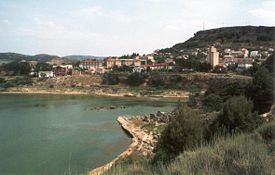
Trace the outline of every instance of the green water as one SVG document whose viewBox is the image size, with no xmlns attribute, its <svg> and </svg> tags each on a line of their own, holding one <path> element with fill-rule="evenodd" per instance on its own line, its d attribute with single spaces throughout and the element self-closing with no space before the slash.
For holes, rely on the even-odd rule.
<svg viewBox="0 0 275 175">
<path fill-rule="evenodd" d="M 111 160 L 126 149 L 130 142 L 130 138 L 124 133 L 116 121 L 117 116 L 122 115 L 139 115 L 153 113 L 159 111 L 169 111 L 175 106 L 175 102 L 166 102 L 158 100 L 148 100 L 133 98 L 114 98 L 70 96 L 22 95 L 0 95 L 0 175 L 17 175 L 21 174 L 32 175 L 32 174 L 39 175 L 84 174 L 90 170 L 103 164 Z M 117 106 L 126 106 L 125 109 L 118 109 L 106 111 L 100 111 L 94 110 L 95 107 L 112 105 Z"/>
</svg>

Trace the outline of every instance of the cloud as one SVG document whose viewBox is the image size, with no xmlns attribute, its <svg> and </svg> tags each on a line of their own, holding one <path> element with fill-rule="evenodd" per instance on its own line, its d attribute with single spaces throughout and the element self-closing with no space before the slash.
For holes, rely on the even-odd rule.
<svg viewBox="0 0 275 175">
<path fill-rule="evenodd" d="M 8 19 L 4 19 L 0 21 L 2 22 L 2 23 L 6 25 L 10 25 L 11 23 Z"/>
<path fill-rule="evenodd" d="M 128 15 L 120 11 L 110 10 L 105 9 L 100 6 L 90 6 L 92 7 L 88 7 L 77 9 L 76 10 L 72 12 L 72 15 L 77 18 L 81 18 L 93 20 L 97 20 L 101 19 L 106 20 L 106 19 L 113 20 L 119 22 L 125 22 L 125 23 L 130 21 L 130 19 Z"/>
<path fill-rule="evenodd" d="M 266 9 L 261 8 L 259 9 L 250 10 L 249 13 L 251 13 L 253 16 L 263 18 L 275 18 L 275 11 L 270 11 Z"/>
<path fill-rule="evenodd" d="M 206 29 L 228 26 L 249 24 L 252 25 L 270 25 L 272 20 L 275 22 L 275 0 L 267 0 L 247 0 L 140 0 L 131 1 L 127 0 L 112 1 L 110 0 L 98 1 L 88 1 L 86 0 L 59 2 L 60 7 L 52 0 L 50 0 L 46 3 L 36 2 L 35 6 L 31 0 L 24 8 L 21 7 L 23 3 L 7 1 L 8 6 L 0 12 L 1 19 L 0 20 L 0 37 L 1 41 L 6 40 L 0 47 L 6 49 L 6 43 L 12 43 L 9 45 L 17 45 L 17 51 L 22 46 L 33 44 L 31 48 L 34 52 L 43 50 L 57 53 L 63 55 L 70 53 L 80 53 L 102 55 L 120 55 L 133 52 L 145 53 L 149 53 L 156 49 L 169 47 L 179 42 L 183 42 L 192 36 L 196 32 L 203 29 L 204 22 Z M 12 19 L 12 25 L 7 25 L 11 22 L 6 19 Z M 20 7 L 13 6 L 18 3 Z M 85 2 L 85 6 L 80 2 Z M 17 12 L 21 12 L 19 16 Z"/>
<path fill-rule="evenodd" d="M 252 15 L 252 16 L 258 18 L 266 20 L 264 21 L 270 20 L 268 21 L 273 21 L 274 24 L 275 20 L 275 10 L 274 12 L 275 6 L 275 1 L 267 0 L 263 0 L 265 1 L 262 1 L 260 5 L 257 8 L 249 10 L 248 13 Z"/>
</svg>

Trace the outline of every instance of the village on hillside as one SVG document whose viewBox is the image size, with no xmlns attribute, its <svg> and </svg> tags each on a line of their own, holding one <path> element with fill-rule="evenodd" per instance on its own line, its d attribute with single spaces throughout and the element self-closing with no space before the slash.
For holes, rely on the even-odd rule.
<svg viewBox="0 0 275 175">
<path fill-rule="evenodd" d="M 162 52 L 156 51 L 151 54 L 141 55 L 135 53 L 131 55 L 126 55 L 119 57 L 109 57 L 102 59 L 88 59 L 75 62 L 65 59 L 53 59 L 43 63 L 41 63 L 35 60 L 20 60 L 17 64 L 23 63 L 29 65 L 31 69 L 28 75 L 41 78 L 51 78 L 61 76 L 77 76 L 86 75 L 103 74 L 112 71 L 125 72 L 123 71 L 132 72 L 145 72 L 152 71 L 175 72 L 190 72 L 201 71 L 196 69 L 196 65 L 190 60 L 194 60 L 198 63 L 204 65 L 204 70 L 201 72 L 209 72 L 210 70 L 223 73 L 228 71 L 235 72 L 242 72 L 247 70 L 255 64 L 260 64 L 266 60 L 275 50 L 272 48 L 265 48 L 261 47 L 256 50 L 249 50 L 245 48 L 241 48 L 236 50 L 229 48 L 217 50 L 213 45 L 209 48 L 203 49 L 195 48 L 197 49 L 192 49 L 187 52 L 182 51 L 182 53 L 175 55 L 169 52 Z M 12 75 L 15 73 L 11 70 L 8 70 L 3 64 L 0 68 L 0 76 Z"/>
</svg>

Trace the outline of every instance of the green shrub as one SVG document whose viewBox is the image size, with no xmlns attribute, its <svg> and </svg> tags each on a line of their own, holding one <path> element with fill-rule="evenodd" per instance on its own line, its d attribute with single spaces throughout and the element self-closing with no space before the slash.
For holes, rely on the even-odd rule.
<svg viewBox="0 0 275 175">
<path fill-rule="evenodd" d="M 16 77 L 15 81 L 14 79 L 16 85 L 31 85 L 33 82 L 31 78 L 27 77 Z"/>
<path fill-rule="evenodd" d="M 246 175 L 271 174 L 272 170 L 274 167 L 272 164 L 272 157 L 269 153 L 265 144 L 255 142 L 252 138 L 242 135 L 235 138 L 223 139 L 218 139 L 214 145 L 200 148 L 194 151 L 188 151 L 180 155 L 168 168 L 171 174 L 185 175 L 186 174 L 209 174 L 226 175 L 239 174 Z"/>
<path fill-rule="evenodd" d="M 252 112 L 253 106 L 253 105 L 252 101 L 248 100 L 243 96 L 235 96 L 226 101 L 223 107 L 221 112 L 210 128 L 212 128 L 212 133 L 214 133 L 217 131 L 224 131 L 229 133 L 240 132 L 246 132 L 251 131 L 258 127 L 262 122 L 261 118 L 255 113 Z"/>
<path fill-rule="evenodd" d="M 273 95 L 274 95 L 273 80 L 272 74 L 264 67 L 260 67 L 256 73 L 254 74 L 253 81 L 247 88 L 247 96 L 251 98 L 253 100 L 254 104 L 254 110 L 259 112 L 261 114 L 269 111 L 271 109 L 270 108 L 274 102 Z"/>
<path fill-rule="evenodd" d="M 5 83 L 6 82 L 4 78 L 0 78 L 0 84 Z"/>
<path fill-rule="evenodd" d="M 176 115 L 164 130 L 161 134 L 161 136 L 155 150 L 156 154 L 154 160 L 155 162 L 161 160 L 166 161 L 172 159 L 180 153 L 189 148 L 192 148 L 198 145 L 202 142 L 203 134 L 204 129 L 202 121 L 199 116 L 198 112 L 188 107 L 184 103 L 178 106 L 176 111 Z"/>
<path fill-rule="evenodd" d="M 147 74 L 135 72 L 135 73 L 130 74 L 127 79 L 126 82 L 128 85 L 133 86 L 138 86 L 144 83 L 145 79 L 149 76 Z"/>
<path fill-rule="evenodd" d="M 31 68 L 30 64 L 26 62 L 21 62 L 16 61 L 3 65 L 3 67 L 4 69 L 10 71 L 15 71 L 13 72 L 17 75 L 27 75 L 31 72 Z"/>
<path fill-rule="evenodd" d="M 17 86 L 13 83 L 14 82 L 8 81 L 2 84 L 3 89 L 4 88 L 8 88 Z"/>
<path fill-rule="evenodd" d="M 202 103 L 203 101 L 203 104 L 205 107 L 207 111 L 217 111 L 221 110 L 223 101 L 222 100 L 220 97 L 214 94 L 210 94 L 203 98 Z"/>
<path fill-rule="evenodd" d="M 103 80 L 103 82 L 101 83 L 108 85 L 115 85 L 119 84 L 120 80 L 117 74 L 107 73 L 105 74 L 104 74 L 102 78 Z"/>
<path fill-rule="evenodd" d="M 164 87 L 166 85 L 165 81 L 166 81 L 164 77 L 160 76 L 156 76 L 158 77 L 151 77 L 149 81 L 149 86 L 154 87 Z"/>
<path fill-rule="evenodd" d="M 260 140 L 267 144 L 271 144 L 273 140 L 274 142 L 275 140 L 275 122 L 273 122 L 262 126 L 256 130 L 256 134 L 257 132 L 261 137 L 262 140 Z M 274 150 L 275 152 L 275 147 Z"/>
<path fill-rule="evenodd" d="M 246 89 L 247 83 L 237 82 L 236 83 L 232 83 L 228 84 L 221 89 L 219 93 L 219 95 L 223 100 L 224 102 L 233 96 L 244 96 L 246 93 Z"/>
</svg>

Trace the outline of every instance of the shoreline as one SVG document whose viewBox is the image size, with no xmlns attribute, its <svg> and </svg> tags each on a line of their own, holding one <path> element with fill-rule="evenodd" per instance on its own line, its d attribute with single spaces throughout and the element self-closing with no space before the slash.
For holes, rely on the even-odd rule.
<svg viewBox="0 0 275 175">
<path fill-rule="evenodd" d="M 27 94 L 34 95 L 74 95 L 85 96 L 104 97 L 117 97 L 142 98 L 165 98 L 170 99 L 189 98 L 189 93 L 188 93 L 185 95 L 138 95 L 127 93 L 120 93 L 116 94 L 106 93 L 94 93 L 84 92 L 72 91 L 68 92 L 46 91 L 24 91 L 0 91 L 0 95 L 29 95 Z"/>
<path fill-rule="evenodd" d="M 136 132 L 137 128 L 132 124 L 131 123 L 127 118 L 119 116 L 117 119 L 118 122 L 122 128 L 126 132 L 131 135 L 132 138 L 131 143 L 124 152 L 123 152 L 114 159 L 108 163 L 92 170 L 87 174 L 91 175 L 100 175 L 107 171 L 108 170 L 120 159 L 130 155 L 137 149 L 140 142 L 138 136 L 137 138 Z"/>
</svg>

